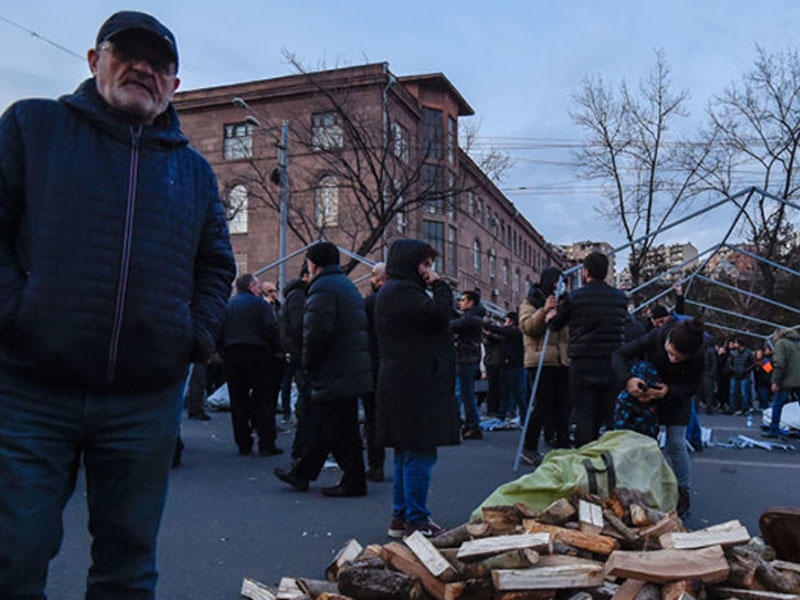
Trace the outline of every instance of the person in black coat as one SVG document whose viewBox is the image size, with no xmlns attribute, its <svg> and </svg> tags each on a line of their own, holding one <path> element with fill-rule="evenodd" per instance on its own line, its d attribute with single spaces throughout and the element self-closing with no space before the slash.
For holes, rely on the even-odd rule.
<svg viewBox="0 0 800 600">
<path fill-rule="evenodd" d="M 378 440 L 377 429 L 376 398 L 375 392 L 362 396 L 362 403 L 364 410 L 364 431 L 367 450 L 367 480 L 375 482 L 383 482 L 384 476 L 385 449 Z M 367 319 L 371 362 L 374 387 L 377 388 L 377 379 L 379 367 L 379 351 L 374 319 L 375 306 L 378 292 L 386 280 L 386 266 L 384 262 L 379 262 L 372 266 L 370 282 L 372 293 L 365 298 L 365 308 Z"/>
<path fill-rule="evenodd" d="M 583 266 L 586 282 L 581 288 L 574 290 L 559 304 L 556 315 L 548 321 L 548 326 L 555 331 L 569 325 L 569 355 L 571 362 L 569 369 L 570 396 L 572 403 L 572 413 L 571 420 L 575 429 L 575 445 L 580 446 L 597 439 L 602 426 L 610 430 L 613 423 L 613 406 L 618 391 L 611 367 L 611 354 L 622 346 L 625 326 L 628 317 L 626 296 L 623 292 L 604 283 L 609 263 L 607 256 L 599 252 L 591 252 L 584 260 Z"/>
<path fill-rule="evenodd" d="M 278 392 L 282 375 L 282 369 L 277 319 L 271 306 L 261 297 L 258 279 L 251 274 L 244 274 L 236 280 L 237 294 L 229 300 L 220 339 L 220 350 L 225 363 L 230 397 L 231 417 L 235 442 L 242 456 L 251 455 L 253 446 L 252 431 L 256 430 L 259 440 L 259 454 L 263 456 L 275 455 L 283 451 L 275 446 L 276 437 L 275 412 Z"/>
<path fill-rule="evenodd" d="M 703 324 L 698 318 L 679 321 L 670 321 L 664 327 L 656 329 L 628 343 L 614 353 L 612 358 L 614 371 L 622 388 L 639 401 L 647 403 L 657 402 L 658 422 L 666 426 L 667 440 L 665 451 L 678 481 L 679 489 L 679 513 L 688 513 L 691 478 L 689 455 L 684 441 L 692 409 L 692 397 L 696 394 L 702 378 L 705 364 Z M 631 367 L 634 362 L 643 360 L 653 366 L 658 374 L 659 383 L 649 386 L 641 378 L 631 375 Z"/>
<path fill-rule="evenodd" d="M 394 448 L 393 515 L 388 534 L 393 537 L 402 537 L 405 533 L 419 530 L 426 536 L 442 530 L 430 520 L 427 498 L 433 466 L 436 462 L 438 446 L 456 445 L 460 443 L 459 418 L 454 392 L 455 366 L 453 339 L 449 326 L 453 308 L 452 289 L 430 268 L 437 252 L 422 241 L 404 239 L 395 241 L 390 248 L 387 264 L 387 280 L 376 299 L 375 319 L 380 355 L 377 395 L 379 434 L 385 446 Z M 425 292 L 429 285 L 432 297 Z"/>
<path fill-rule="evenodd" d="M 306 256 L 311 279 L 304 308 L 302 362 L 307 377 L 311 409 L 311 436 L 302 456 L 288 472 L 278 468 L 275 472 L 276 476 L 301 491 L 306 491 L 310 481 L 316 479 L 329 453 L 333 454 L 342 470 L 342 476 L 338 485 L 321 489 L 325 496 L 361 496 L 367 491 L 360 433 L 358 427 L 358 397 L 373 391 L 372 372 L 368 346 L 367 323 L 363 299 L 339 265 L 339 251 L 331 242 L 320 242 L 310 247 Z"/>
<path fill-rule="evenodd" d="M 490 323 L 483 323 L 484 330 L 500 337 L 501 341 L 500 346 L 500 419 L 510 419 L 518 412 L 521 425 L 523 423 L 527 412 L 526 384 L 526 373 L 524 367 L 524 349 L 522 333 L 518 324 L 518 316 L 516 312 L 511 311 L 506 314 L 503 326 L 497 326 Z"/>
</svg>

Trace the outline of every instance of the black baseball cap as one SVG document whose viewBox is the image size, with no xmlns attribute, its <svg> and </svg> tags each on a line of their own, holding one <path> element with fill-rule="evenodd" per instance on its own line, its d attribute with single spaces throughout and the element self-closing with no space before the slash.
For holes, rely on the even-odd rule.
<svg viewBox="0 0 800 600">
<path fill-rule="evenodd" d="M 109 40 L 121 32 L 133 30 L 141 30 L 151 34 L 161 41 L 166 49 L 172 55 L 177 71 L 178 63 L 178 53 L 175 38 L 171 31 L 154 17 L 145 13 L 134 11 L 120 11 L 109 17 L 103 24 L 97 34 L 96 44 Z"/>
</svg>

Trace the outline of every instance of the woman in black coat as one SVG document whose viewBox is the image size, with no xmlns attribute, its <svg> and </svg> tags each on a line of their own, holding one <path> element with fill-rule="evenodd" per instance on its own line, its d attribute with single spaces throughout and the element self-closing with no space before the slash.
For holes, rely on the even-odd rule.
<svg viewBox="0 0 800 600">
<path fill-rule="evenodd" d="M 414 240 L 398 240 L 391 246 L 386 268 L 388 278 L 376 297 L 375 322 L 380 359 L 377 389 L 377 403 L 379 434 L 385 446 L 394 448 L 394 471 L 393 516 L 389 531 L 390 536 L 399 537 L 417 530 L 428 536 L 436 534 L 442 530 L 430 520 L 430 512 L 426 505 L 432 469 L 436 461 L 438 446 L 460 444 L 459 418 L 454 393 L 455 363 L 452 334 L 448 328 L 453 309 L 453 295 L 449 286 L 430 268 L 437 252 L 425 243 Z M 425 291 L 429 285 L 432 293 L 432 298 Z"/>
<path fill-rule="evenodd" d="M 685 442 L 686 430 L 690 418 L 692 397 L 696 394 L 701 381 L 704 367 L 704 350 L 703 323 L 698 318 L 679 321 L 673 319 L 666 324 L 626 344 L 611 356 L 614 370 L 624 390 L 641 402 L 657 402 L 659 423 L 666 426 L 667 439 L 665 452 L 671 464 L 679 485 L 679 513 L 688 514 L 691 473 L 689 457 Z M 638 361 L 647 361 L 657 371 L 659 383 L 650 385 L 642 379 L 631 375 L 631 365 Z"/>
</svg>

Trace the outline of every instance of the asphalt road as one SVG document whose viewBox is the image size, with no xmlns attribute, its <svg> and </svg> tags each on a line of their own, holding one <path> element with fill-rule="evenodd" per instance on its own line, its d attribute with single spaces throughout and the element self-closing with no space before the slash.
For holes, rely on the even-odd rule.
<svg viewBox="0 0 800 600">
<path fill-rule="evenodd" d="M 283 575 L 321 578 L 334 553 L 351 537 L 364 545 L 375 542 L 384 543 L 391 510 L 391 482 L 370 485 L 368 496 L 357 498 L 327 498 L 320 495 L 319 487 L 337 482 L 337 471 L 325 471 L 307 493 L 298 493 L 273 477 L 272 468 L 289 464 L 287 455 L 265 458 L 237 456 L 227 413 L 214 413 L 211 422 L 184 421 L 182 434 L 187 446 L 183 465 L 173 471 L 159 543 L 158 561 L 160 573 L 157 597 L 161 600 L 237 600 L 243 576 L 248 576 L 268 584 L 276 584 Z M 693 484 L 692 513 L 686 524 L 695 529 L 737 517 L 756 535 L 759 516 L 769 506 L 800 506 L 800 439 L 796 453 L 748 449 L 709 448 L 693 455 Z M 440 450 L 428 501 L 435 520 L 443 526 L 454 526 L 466 520 L 473 509 L 499 485 L 532 470 L 523 466 L 517 474 L 512 469 L 519 431 L 488 432 L 483 439 Z M 64 514 L 65 536 L 61 552 L 51 564 L 47 597 L 59 600 L 82 599 L 89 560 L 90 539 L 86 531 L 85 486 L 80 482 Z M 757 429 L 746 429 L 744 417 L 715 416 L 702 418 L 703 425 L 712 427 L 715 441 L 725 441 L 741 432 L 760 439 Z M 290 446 L 291 433 L 279 435 L 278 445 Z"/>
</svg>

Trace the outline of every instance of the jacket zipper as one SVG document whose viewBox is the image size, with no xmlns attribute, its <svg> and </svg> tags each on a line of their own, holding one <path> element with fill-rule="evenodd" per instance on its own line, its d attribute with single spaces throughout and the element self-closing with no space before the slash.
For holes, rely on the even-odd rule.
<svg viewBox="0 0 800 600">
<path fill-rule="evenodd" d="M 113 383 L 116 367 L 127 286 L 128 280 L 132 239 L 133 219 L 135 211 L 136 191 L 138 182 L 139 144 L 142 131 L 142 126 L 135 127 L 131 126 L 131 146 L 128 187 L 126 203 L 122 250 L 120 270 L 111 340 L 109 349 L 108 364 L 106 379 L 107 384 Z"/>
</svg>

